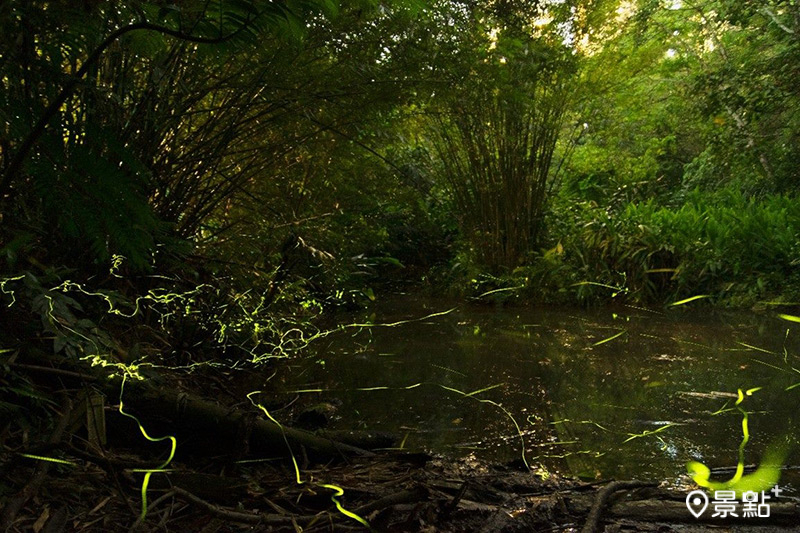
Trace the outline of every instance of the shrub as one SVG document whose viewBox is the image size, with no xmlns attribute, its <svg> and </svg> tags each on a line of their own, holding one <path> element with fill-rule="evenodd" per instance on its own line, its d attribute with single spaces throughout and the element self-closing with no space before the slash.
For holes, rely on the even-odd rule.
<svg viewBox="0 0 800 533">
<path fill-rule="evenodd" d="M 800 204 L 792 197 L 777 194 L 754 200 L 732 189 L 717 195 L 713 203 L 697 190 L 687 193 L 685 204 L 674 208 L 661 206 L 652 201 L 628 204 L 616 210 L 603 208 L 592 202 L 581 202 L 561 211 L 551 212 L 550 239 L 563 245 L 565 261 L 573 272 L 584 281 L 612 286 L 625 282 L 628 297 L 635 301 L 676 300 L 699 294 L 715 295 L 730 303 L 751 303 L 759 298 L 785 296 L 799 288 L 785 283 L 800 262 Z M 581 289 L 577 296 L 587 298 L 599 296 L 599 285 L 596 290 Z"/>
</svg>

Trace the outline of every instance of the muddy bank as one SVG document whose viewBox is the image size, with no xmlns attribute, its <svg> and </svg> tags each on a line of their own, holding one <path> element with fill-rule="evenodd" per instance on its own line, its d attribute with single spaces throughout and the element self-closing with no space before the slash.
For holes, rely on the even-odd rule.
<svg viewBox="0 0 800 533">
<path fill-rule="evenodd" d="M 540 470 L 526 470 L 520 465 L 488 464 L 471 457 L 455 460 L 429 454 L 390 450 L 365 450 L 357 444 L 387 443 L 370 435 L 351 434 L 347 445 L 330 437 L 274 424 L 262 403 L 222 403 L 186 390 L 186 383 L 157 381 L 130 383 L 124 394 L 126 416 L 120 413 L 118 379 L 110 381 L 87 369 L 27 368 L 40 389 L 58 400 L 51 405 L 54 424 L 37 432 L 6 429 L 2 436 L 2 524 L 4 531 L 54 532 L 65 531 L 349 531 L 362 530 L 410 532 L 425 531 L 696 531 L 715 530 L 780 531 L 797 529 L 800 518 L 799 502 L 788 498 L 772 503 L 770 518 L 712 520 L 710 511 L 697 520 L 686 510 L 684 493 L 671 492 L 646 481 L 603 481 L 583 483 Z"/>
</svg>

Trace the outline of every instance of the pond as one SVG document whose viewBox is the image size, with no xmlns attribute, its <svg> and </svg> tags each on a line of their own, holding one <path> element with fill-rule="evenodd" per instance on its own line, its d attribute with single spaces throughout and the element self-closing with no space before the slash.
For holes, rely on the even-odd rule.
<svg viewBox="0 0 800 533">
<path fill-rule="evenodd" d="M 336 407 L 329 428 L 382 430 L 398 434 L 403 448 L 498 461 L 523 461 L 555 472 L 590 479 L 640 479 L 664 481 L 675 487 L 686 487 L 685 463 L 696 459 L 712 467 L 721 479 L 730 479 L 737 464 L 744 411 L 748 414 L 749 441 L 745 449 L 745 464 L 755 465 L 772 439 L 788 435 L 795 444 L 800 396 L 800 360 L 800 325 L 777 318 L 777 313 L 715 312 L 689 305 L 665 310 L 622 306 L 613 309 L 515 308 L 475 305 L 409 296 L 395 296 L 379 302 L 365 314 L 340 317 L 344 323 L 371 323 L 384 325 L 368 328 L 353 327 L 315 342 L 313 355 L 294 364 L 280 385 L 306 405 L 324 402 Z M 780 483 L 792 493 L 800 487 L 798 471 L 787 465 Z M 736 407 L 739 388 L 751 393 Z M 790 466 L 799 463 L 796 448 L 787 460 Z"/>
</svg>

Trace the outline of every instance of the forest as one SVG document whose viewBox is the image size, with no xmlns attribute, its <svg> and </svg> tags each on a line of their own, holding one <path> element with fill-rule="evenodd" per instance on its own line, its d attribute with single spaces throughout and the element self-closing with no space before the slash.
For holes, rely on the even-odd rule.
<svg viewBox="0 0 800 533">
<path fill-rule="evenodd" d="M 800 2 L 793 0 L 172 0 L 0 1 L 0 522 L 1 531 L 618 531 L 650 531 L 693 522 L 698 531 L 741 524 L 780 529 L 800 524 L 800 486 L 796 405 L 800 388 Z M 773 495 L 771 519 L 692 516 L 687 493 L 704 490 Z"/>
</svg>

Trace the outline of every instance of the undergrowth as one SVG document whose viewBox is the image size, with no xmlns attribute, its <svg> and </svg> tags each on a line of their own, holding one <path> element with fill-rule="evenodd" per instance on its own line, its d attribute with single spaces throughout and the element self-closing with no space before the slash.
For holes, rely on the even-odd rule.
<svg viewBox="0 0 800 533">
<path fill-rule="evenodd" d="M 460 257 L 441 278 L 467 296 L 483 300 L 562 303 L 600 303 L 618 299 L 639 303 L 669 303 L 701 294 L 710 296 L 709 301 L 718 305 L 736 307 L 790 304 L 800 301 L 800 203 L 791 196 L 778 195 L 751 199 L 734 190 L 728 190 L 711 200 L 699 190 L 687 194 L 680 205 L 672 206 L 649 200 L 608 207 L 601 206 L 592 201 L 556 201 L 549 212 L 547 244 L 523 264 L 510 272 L 488 273 Z"/>
</svg>

